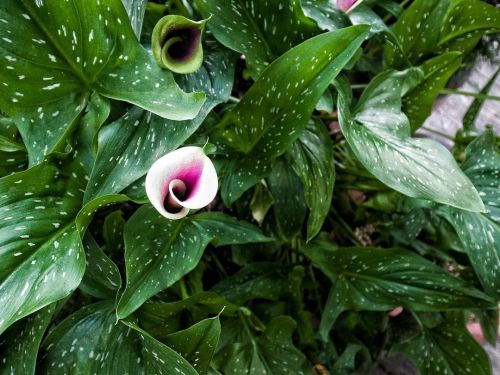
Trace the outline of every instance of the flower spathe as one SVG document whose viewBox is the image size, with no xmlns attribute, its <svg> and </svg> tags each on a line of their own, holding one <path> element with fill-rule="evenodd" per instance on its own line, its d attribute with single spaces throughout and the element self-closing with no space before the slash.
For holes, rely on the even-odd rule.
<svg viewBox="0 0 500 375">
<path fill-rule="evenodd" d="M 336 0 L 337 8 L 343 11 L 343 12 L 347 12 L 357 1 L 357 0 Z"/>
<path fill-rule="evenodd" d="M 205 207 L 215 198 L 218 188 L 218 182 L 216 170 L 212 162 L 205 154 L 201 147 L 189 146 L 178 149 L 163 156 L 154 163 L 149 170 L 145 182 L 145 188 L 148 198 L 157 211 L 163 216 L 169 219 L 180 219 L 186 216 L 190 209 L 199 209 Z"/>
</svg>

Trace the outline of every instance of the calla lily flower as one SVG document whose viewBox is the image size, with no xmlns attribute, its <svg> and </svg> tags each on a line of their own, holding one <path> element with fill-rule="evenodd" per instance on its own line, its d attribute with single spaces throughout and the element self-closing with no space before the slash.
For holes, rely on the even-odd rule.
<svg viewBox="0 0 500 375">
<path fill-rule="evenodd" d="M 337 0 L 336 2 L 337 8 L 343 11 L 343 12 L 347 12 L 357 1 L 358 0 Z"/>
<path fill-rule="evenodd" d="M 156 161 L 150 168 L 146 177 L 145 184 L 146 193 L 151 203 L 161 215 L 169 219 L 180 219 L 186 216 L 190 209 L 199 209 L 205 207 L 215 198 L 218 188 L 218 181 L 216 171 L 212 162 L 205 154 L 202 148 L 193 146 L 181 148 L 167 154 Z"/>
</svg>

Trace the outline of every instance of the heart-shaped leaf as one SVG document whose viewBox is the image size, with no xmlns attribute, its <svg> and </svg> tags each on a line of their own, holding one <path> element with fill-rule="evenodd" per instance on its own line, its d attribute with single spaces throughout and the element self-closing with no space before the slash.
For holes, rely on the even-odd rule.
<svg viewBox="0 0 500 375">
<path fill-rule="evenodd" d="M 225 202 L 232 203 L 244 192 L 256 183 L 269 172 L 272 160 L 285 152 L 288 148 L 300 135 L 307 125 L 309 117 L 321 96 L 332 81 L 352 57 L 365 38 L 368 32 L 368 26 L 362 25 L 329 32 L 310 39 L 291 49 L 270 65 L 262 74 L 259 79 L 248 91 L 244 97 L 223 121 L 224 129 L 219 129 L 220 135 L 226 144 L 245 155 L 232 156 L 221 184 L 222 196 Z"/>
<path fill-rule="evenodd" d="M 339 120 L 342 131 L 357 158 L 367 170 L 388 186 L 410 197 L 425 199 L 476 212 L 484 211 L 484 206 L 478 193 L 473 185 L 460 169 L 450 152 L 435 140 L 411 138 L 408 118 L 401 110 L 401 98 L 421 77 L 420 70 L 412 69 L 407 71 L 386 71 L 373 79 L 362 95 L 354 109 L 350 110 L 350 89 L 344 81 L 339 80 L 337 86 L 339 93 L 338 98 Z"/>
<path fill-rule="evenodd" d="M 221 328 L 219 316 L 203 320 L 184 330 L 173 333 L 164 338 L 163 342 L 180 354 L 195 368 L 200 375 L 205 375 L 209 373 L 209 366 L 218 344 Z"/>
<path fill-rule="evenodd" d="M 35 371 L 39 347 L 46 330 L 50 323 L 55 310 L 55 305 L 50 305 L 13 325 L 1 336 L 0 343 L 0 372 L 14 374 L 27 374 L 25 375 L 35 374 Z"/>
<path fill-rule="evenodd" d="M 119 120 L 104 127 L 99 134 L 99 147 L 96 161 L 85 195 L 85 201 L 109 194 L 118 193 L 143 176 L 157 159 L 182 145 L 186 139 L 190 137 L 201 124 L 210 111 L 218 104 L 227 100 L 230 96 L 234 73 L 234 54 L 222 49 L 217 43 L 212 42 L 205 49 L 205 61 L 201 68 L 194 73 L 177 77 L 180 86 L 187 91 L 195 91 L 202 90 L 207 93 L 207 98 L 198 115 L 193 120 L 179 121 L 166 120 L 135 107 Z"/>
<path fill-rule="evenodd" d="M 320 237 L 304 248 L 304 253 L 333 283 L 321 320 L 320 333 L 325 342 L 330 330 L 339 315 L 346 310 L 389 311 L 400 305 L 413 311 L 438 311 L 481 307 L 490 308 L 495 304 L 489 297 L 468 285 L 462 280 L 449 274 L 444 270 L 423 258 L 407 250 L 374 248 L 339 248 L 326 239 Z"/>
<path fill-rule="evenodd" d="M 500 298 L 500 193 L 498 183 L 500 172 L 500 155 L 496 148 L 496 136 L 490 129 L 471 143 L 466 150 L 466 159 L 462 166 L 463 170 L 467 174 L 478 190 L 486 207 L 487 213 L 474 213 L 447 207 L 439 211 L 453 226 L 458 235 L 481 282 L 485 291 L 496 298 Z"/>
<path fill-rule="evenodd" d="M 208 27 L 220 43 L 233 50 L 245 55 L 252 77 L 257 78 L 264 69 L 278 57 L 296 45 L 319 33 L 313 22 L 305 17 L 296 0 L 276 0 L 261 2 L 251 2 L 239 0 L 195 0 L 197 7 L 205 19 L 211 17 Z"/>
<path fill-rule="evenodd" d="M 126 325 L 122 322 L 116 320 L 113 302 L 107 301 L 87 306 L 67 318 L 54 329 L 44 341 L 47 353 L 39 367 L 42 374 L 91 374 L 95 373 L 138 374 L 174 374 L 197 375 L 196 370 L 176 352 L 139 329 L 133 324 Z"/>
<path fill-rule="evenodd" d="M 120 0 L 96 1 L 72 0 L 70 4 L 56 0 L 5 0 L 0 8 L 0 33 L 3 37 L 0 55 L 7 63 L 0 65 L 0 76 L 4 87 L 0 93 L 0 105 L 17 123 L 29 151 L 31 164 L 40 163 L 44 157 L 64 144 L 64 138 L 69 134 L 85 106 L 90 92 L 95 91 L 110 98 L 128 101 L 169 119 L 181 120 L 195 117 L 204 101 L 204 93 L 187 94 L 179 89 L 171 74 L 161 70 L 138 42 L 129 23 L 127 15 Z"/>
<path fill-rule="evenodd" d="M 125 256 L 127 279 L 126 286 L 117 307 L 117 314 L 119 318 L 124 318 L 133 312 L 150 297 L 172 285 L 196 267 L 206 247 L 211 242 L 216 246 L 244 243 L 259 242 L 264 242 L 269 239 L 262 235 L 258 229 L 249 224 L 242 222 L 218 212 L 197 214 L 181 220 L 168 220 L 161 216 L 151 205 L 146 205 L 137 210 L 125 226 Z"/>
<path fill-rule="evenodd" d="M 85 255 L 74 219 L 80 207 L 82 197 L 80 181 L 84 177 L 74 172 L 68 176 L 62 173 L 55 165 L 46 162 L 28 170 L 0 179 L 0 210 L 1 214 L 0 229 L 0 334 L 12 323 L 53 302 L 65 297 L 78 287 L 85 269 Z"/>
<path fill-rule="evenodd" d="M 450 318 L 432 329 L 424 328 L 421 334 L 411 339 L 407 342 L 397 345 L 390 351 L 395 352 L 401 352 L 411 359 L 418 368 L 421 375 L 466 375 L 468 374 L 487 375 L 491 374 L 491 368 L 488 356 L 481 346 L 468 332 L 465 326 L 462 314 L 453 314 Z"/>
<path fill-rule="evenodd" d="M 332 143 L 328 132 L 322 124 L 314 122 L 310 122 L 307 128 L 293 145 L 287 155 L 295 172 L 302 181 L 306 203 L 310 210 L 307 226 L 307 240 L 311 239 L 319 232 L 330 209 L 335 178 L 335 168 L 332 147 Z"/>
</svg>

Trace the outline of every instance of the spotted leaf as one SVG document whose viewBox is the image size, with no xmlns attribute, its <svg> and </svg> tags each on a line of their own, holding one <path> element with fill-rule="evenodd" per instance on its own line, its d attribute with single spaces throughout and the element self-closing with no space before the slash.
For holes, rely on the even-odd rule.
<svg viewBox="0 0 500 375">
<path fill-rule="evenodd" d="M 194 133 L 211 110 L 218 104 L 227 100 L 231 92 L 234 72 L 234 63 L 233 54 L 220 48 L 214 41 L 210 46 L 206 47 L 204 64 L 197 72 L 177 77 L 180 86 L 187 91 L 195 91 L 202 90 L 207 93 L 207 100 L 194 120 L 176 121 L 166 120 L 149 112 L 136 108 L 132 109 L 120 119 L 104 127 L 99 134 L 97 160 L 91 175 L 85 194 L 85 201 L 108 194 L 118 193 L 146 174 L 153 163 L 160 157 L 182 145 L 186 139 Z"/>
<path fill-rule="evenodd" d="M 262 235 L 258 229 L 249 224 L 237 220 L 221 213 L 203 213 L 179 220 L 169 220 L 160 215 L 151 205 L 145 205 L 138 210 L 127 223 L 125 227 L 125 256 L 127 280 L 126 286 L 117 306 L 117 314 L 120 319 L 129 315 L 145 302 L 150 297 L 174 284 L 186 274 L 194 269 L 200 260 L 204 250 L 211 242 L 217 246 L 255 242 L 264 242 L 269 239 Z"/>
<path fill-rule="evenodd" d="M 320 331 L 322 338 L 326 340 L 330 330 L 339 315 L 346 310 L 390 311 L 396 307 L 402 306 L 413 311 L 440 311 L 471 308 L 490 308 L 495 304 L 488 296 L 466 284 L 463 280 L 451 275 L 441 268 L 412 252 L 398 249 L 366 248 L 338 248 L 323 236 L 307 245 L 303 252 L 333 283 L 321 320 Z"/>
<path fill-rule="evenodd" d="M 245 55 L 253 78 L 257 78 L 270 63 L 294 46 L 315 35 L 319 32 L 314 23 L 303 15 L 297 0 L 272 0 L 268 1 L 240 0 L 194 0 L 204 18 L 212 17 L 209 23 L 208 27 L 220 43 L 233 50 Z"/>
<path fill-rule="evenodd" d="M 147 0 L 121 0 L 129 17 L 132 28 L 138 39 L 140 39 L 142 27 L 146 10 Z"/>
<path fill-rule="evenodd" d="M 350 89 L 344 82 L 339 80 L 337 87 L 339 91 L 338 100 L 339 120 L 342 131 L 358 160 L 374 175 L 381 181 L 396 190 L 411 197 L 429 200 L 475 212 L 484 211 L 484 206 L 479 195 L 474 186 L 460 169 L 450 152 L 435 140 L 411 138 L 409 120 L 401 110 L 401 97 L 421 79 L 421 70 L 415 69 L 406 71 L 386 71 L 374 78 L 363 93 L 354 109 L 350 108 Z"/>
<path fill-rule="evenodd" d="M 462 314 L 453 314 L 450 318 L 433 328 L 428 328 L 424 327 L 421 333 L 407 342 L 397 345 L 391 349 L 392 352 L 399 352 L 404 354 L 411 359 L 418 369 L 421 375 L 465 375 L 469 374 L 486 375 L 492 374 L 488 356 L 481 346 L 469 333 L 466 328 Z"/>
<path fill-rule="evenodd" d="M 55 310 L 55 305 L 50 305 L 45 308 L 18 322 L 9 328 L 0 338 L 0 372 L 14 374 L 35 374 L 36 363 L 40 344 L 45 333 L 50 323 Z"/>
<path fill-rule="evenodd" d="M 74 219 L 80 207 L 82 196 L 80 190 L 80 179 L 76 173 L 69 176 L 62 173 L 56 165 L 46 162 L 28 170 L 0 179 L 0 211 L 1 215 L 0 226 L 0 333 L 14 322 L 51 303 L 67 296 L 80 284 L 85 268 L 85 257 L 80 238 Z"/>
<path fill-rule="evenodd" d="M 496 149 L 496 137 L 492 130 L 488 130 L 469 145 L 466 151 L 466 159 L 462 167 L 478 190 L 486 207 L 486 213 L 474 213 L 447 207 L 439 211 L 448 219 L 455 229 L 486 292 L 497 299 L 500 298 L 500 197 L 499 189 L 500 167 L 500 155 Z"/>
<path fill-rule="evenodd" d="M 328 0 L 302 0 L 301 4 L 304 14 L 308 17 L 314 20 L 321 29 L 330 31 L 339 29 L 350 26 L 349 19 L 345 13 L 338 9 L 332 1 Z"/>
<path fill-rule="evenodd" d="M 131 323 L 127 325 L 116 319 L 113 302 L 106 301 L 84 307 L 68 317 L 56 327 L 44 341 L 44 347 L 47 352 L 39 367 L 40 372 L 47 374 L 89 374 L 98 373 L 121 374 L 174 374 L 197 375 L 196 370 L 174 350 L 158 341 Z"/>
<path fill-rule="evenodd" d="M 326 33 L 310 39 L 293 48 L 270 65 L 263 73 L 258 80 L 248 91 L 244 97 L 223 121 L 224 128 L 219 130 L 219 136 L 231 147 L 245 155 L 232 157 L 221 185 L 222 195 L 225 202 L 232 203 L 245 191 L 259 181 L 270 169 L 270 163 L 277 157 L 285 152 L 288 148 L 300 135 L 307 125 L 310 116 L 321 96 L 332 81 L 353 56 L 367 35 L 369 27 L 364 24 Z"/>
<path fill-rule="evenodd" d="M 4 87 L 0 93 L 0 105 L 17 123 L 29 151 L 31 164 L 37 164 L 48 154 L 64 145 L 64 139 L 71 131 L 86 104 L 90 92 L 95 91 L 105 96 L 139 105 L 163 117 L 176 120 L 190 119 L 196 116 L 204 100 L 204 93 L 188 94 L 180 90 L 170 73 L 161 70 L 137 41 L 120 0 L 99 1 L 73 0 L 64 1 L 54 0 L 5 0 L 0 7 L 0 34 L 3 40 L 0 49 L 0 80 Z"/>
<path fill-rule="evenodd" d="M 219 316 L 207 319 L 199 322 L 186 329 L 168 335 L 163 341 L 167 345 L 183 356 L 197 371 L 201 375 L 205 375 L 209 373 L 209 366 L 218 344 L 221 328 Z"/>
</svg>

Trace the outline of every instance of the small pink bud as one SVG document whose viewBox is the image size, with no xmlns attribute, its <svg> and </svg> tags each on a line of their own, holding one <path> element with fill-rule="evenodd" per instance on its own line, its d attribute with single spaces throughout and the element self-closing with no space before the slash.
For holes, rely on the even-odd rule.
<svg viewBox="0 0 500 375">
<path fill-rule="evenodd" d="M 396 307 L 396 308 L 389 312 L 388 315 L 390 317 L 395 317 L 402 313 L 403 309 L 403 307 Z"/>
<path fill-rule="evenodd" d="M 218 187 L 218 181 L 216 171 L 212 162 L 204 153 L 203 148 L 190 146 L 181 148 L 167 154 L 156 161 L 151 167 L 146 177 L 145 186 L 147 196 L 152 204 L 160 214 L 169 219 L 179 219 L 185 217 L 191 209 L 199 209 L 205 207 L 215 198 Z"/>
<path fill-rule="evenodd" d="M 358 0 L 337 0 L 336 2 L 337 8 L 343 11 L 343 12 L 347 12 L 356 2 Z"/>
</svg>

